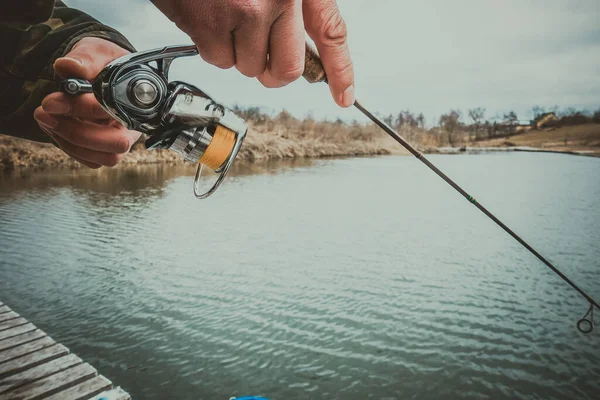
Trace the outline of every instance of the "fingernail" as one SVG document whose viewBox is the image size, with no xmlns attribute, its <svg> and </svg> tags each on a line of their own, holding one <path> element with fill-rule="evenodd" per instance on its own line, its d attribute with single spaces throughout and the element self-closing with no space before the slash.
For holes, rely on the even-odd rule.
<svg viewBox="0 0 600 400">
<path fill-rule="evenodd" d="M 345 107 L 349 107 L 353 105 L 355 101 L 355 89 L 354 85 L 351 85 L 344 91 L 342 99 L 342 105 Z"/>
<path fill-rule="evenodd" d="M 68 114 L 70 111 L 70 105 L 66 102 L 56 99 L 52 99 L 42 103 L 42 108 L 47 112 L 53 114 Z"/>
<path fill-rule="evenodd" d="M 57 127 L 59 121 L 55 118 L 49 114 L 44 112 L 40 112 L 42 113 L 36 113 L 35 118 L 37 122 L 47 127 L 52 129 Z"/>
</svg>

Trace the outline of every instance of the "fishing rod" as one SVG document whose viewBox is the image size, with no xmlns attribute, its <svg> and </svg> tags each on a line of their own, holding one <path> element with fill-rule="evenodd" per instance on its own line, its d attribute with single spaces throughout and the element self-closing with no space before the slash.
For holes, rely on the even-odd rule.
<svg viewBox="0 0 600 400">
<path fill-rule="evenodd" d="M 168 80 L 171 63 L 178 58 L 198 55 L 198 49 L 192 45 L 182 46 L 171 46 L 130 54 L 117 59 L 105 67 L 93 82 L 72 78 L 60 82 L 61 90 L 70 95 L 93 94 L 106 112 L 129 129 L 135 129 L 148 135 L 145 145 L 149 150 L 158 148 L 172 150 L 185 160 L 198 163 L 194 186 L 194 194 L 201 199 L 207 198 L 218 189 L 237 156 L 248 129 L 244 121 L 231 110 L 216 102 L 202 90 L 188 83 Z M 434 165 L 421 153 L 392 128 L 356 101 L 353 105 L 505 231 L 586 299 L 590 305 L 586 313 L 577 323 L 578 330 L 587 334 L 594 330 L 593 307 L 600 309 L 600 305 L 549 261 Z M 320 58 L 316 50 L 307 42 L 306 51 L 304 77 L 310 83 L 327 82 L 327 77 Z M 214 183 L 204 187 L 200 184 L 202 171 L 205 166 L 218 174 Z"/>
<path fill-rule="evenodd" d="M 589 302 L 589 307 L 586 313 L 577 323 L 577 329 L 581 332 L 585 334 L 591 333 L 594 328 L 594 319 L 593 317 L 594 307 L 600 310 L 600 305 L 588 294 L 571 280 L 549 261 L 481 204 L 472 196 L 440 170 L 432 163 L 420 152 L 391 127 L 364 107 L 356 100 L 353 105 L 373 122 L 447 183 L 505 231 L 561 278 L 581 295 Z M 305 68 L 304 77 L 309 83 L 327 82 L 327 77 L 322 64 L 320 57 L 316 51 L 311 45 L 307 43 L 306 47 Z"/>
</svg>

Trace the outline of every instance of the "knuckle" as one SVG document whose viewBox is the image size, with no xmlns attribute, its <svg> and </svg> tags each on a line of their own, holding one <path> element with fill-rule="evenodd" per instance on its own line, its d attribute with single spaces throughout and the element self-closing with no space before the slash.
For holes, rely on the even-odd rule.
<svg viewBox="0 0 600 400">
<path fill-rule="evenodd" d="M 344 82 L 347 86 L 353 83 L 354 72 L 352 63 L 349 59 L 339 63 L 334 64 L 331 68 L 332 69 L 331 74 L 334 77 L 341 77 L 341 79 L 348 80 L 348 82 Z"/>
<path fill-rule="evenodd" d="M 234 65 L 234 63 L 230 61 L 218 60 L 205 60 L 209 63 L 221 69 L 227 70 L 228 69 L 232 68 Z"/>
<path fill-rule="evenodd" d="M 235 65 L 233 61 L 222 58 L 220 58 L 204 53 L 205 54 L 201 54 L 201 57 L 208 63 L 222 69 L 229 69 L 233 67 Z"/>
<path fill-rule="evenodd" d="M 295 63 L 285 67 L 280 70 L 276 75 L 282 82 L 286 84 L 294 81 L 301 77 L 304 71 L 304 63 Z"/>
<path fill-rule="evenodd" d="M 254 22 L 259 21 L 265 18 L 266 10 L 266 2 L 258 0 L 245 0 L 247 1 L 240 2 L 238 6 L 241 14 L 242 21 L 247 22 Z"/>
<path fill-rule="evenodd" d="M 245 67 L 238 65 L 237 67 L 238 71 L 247 77 L 251 78 L 255 78 L 263 74 L 266 68 L 266 65 L 259 66 Z"/>
<path fill-rule="evenodd" d="M 272 81 L 262 81 L 263 86 L 264 86 L 269 89 L 275 89 L 284 86 L 283 84 L 278 82 Z"/>
<path fill-rule="evenodd" d="M 207 31 L 211 34 L 214 35 L 218 35 L 222 33 L 226 30 L 226 26 L 224 25 L 222 21 L 215 17 L 206 17 L 206 19 L 201 23 L 203 23 L 203 27 L 202 28 Z M 188 30 L 191 31 L 191 29 Z"/>
<path fill-rule="evenodd" d="M 325 14 L 324 21 L 321 32 L 321 38 L 325 44 L 335 46 L 344 44 L 347 37 L 347 28 L 346 24 L 338 10 L 335 8 L 330 8 Z"/>
</svg>

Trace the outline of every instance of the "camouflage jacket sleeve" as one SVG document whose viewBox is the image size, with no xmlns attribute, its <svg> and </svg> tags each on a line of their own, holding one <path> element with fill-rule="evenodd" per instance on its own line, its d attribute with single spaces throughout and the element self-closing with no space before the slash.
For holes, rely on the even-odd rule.
<svg viewBox="0 0 600 400">
<path fill-rule="evenodd" d="M 79 10 L 67 7 L 63 2 L 51 0 L 18 0 L 2 6 L 0 17 L 0 89 L 0 133 L 36 141 L 50 142 L 50 140 L 39 128 L 33 117 L 33 111 L 40 105 L 43 98 L 58 89 L 58 79 L 53 72 L 53 64 L 56 59 L 67 54 L 78 41 L 85 37 L 99 37 L 113 42 L 130 51 L 136 51 L 127 39 L 115 30 L 102 24 Z"/>
</svg>

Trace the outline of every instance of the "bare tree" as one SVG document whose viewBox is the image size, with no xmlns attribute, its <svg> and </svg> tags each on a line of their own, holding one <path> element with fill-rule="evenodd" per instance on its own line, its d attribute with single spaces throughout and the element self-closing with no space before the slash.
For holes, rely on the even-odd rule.
<svg viewBox="0 0 600 400">
<path fill-rule="evenodd" d="M 418 125 L 421 129 L 425 129 L 425 118 L 423 114 L 424 113 L 419 113 L 419 114 L 416 119 L 417 119 Z"/>
<path fill-rule="evenodd" d="M 394 119 L 393 115 L 389 114 L 389 115 L 383 118 L 383 121 L 390 126 L 393 126 L 394 124 Z"/>
<path fill-rule="evenodd" d="M 483 119 L 484 121 L 486 109 L 481 107 L 478 107 L 468 110 L 469 119 L 470 117 L 473 121 L 473 125 L 475 133 L 475 138 L 476 140 L 480 139 L 480 132 L 482 124 Z"/>
<path fill-rule="evenodd" d="M 533 120 L 536 120 L 546 112 L 544 107 L 537 105 L 536 105 L 532 107 L 533 116 Z"/>
<path fill-rule="evenodd" d="M 505 123 L 511 126 L 513 126 L 517 124 L 518 122 L 518 118 L 515 112 L 513 111 L 508 112 L 510 113 L 504 114 L 503 119 Z"/>
<path fill-rule="evenodd" d="M 399 113 L 396 120 L 396 126 L 400 128 L 401 127 L 405 125 L 409 125 L 412 127 L 418 127 L 418 123 L 417 119 L 413 113 L 409 110 L 404 110 Z"/>
<path fill-rule="evenodd" d="M 579 112 L 573 107 L 568 107 L 558 114 L 562 117 L 573 116 L 579 114 Z"/>
<path fill-rule="evenodd" d="M 447 114 L 440 116 L 439 123 L 440 126 L 445 133 L 450 146 L 455 147 L 455 145 L 459 140 L 462 132 L 460 130 L 460 120 L 461 114 L 460 110 L 452 110 Z"/>
</svg>

